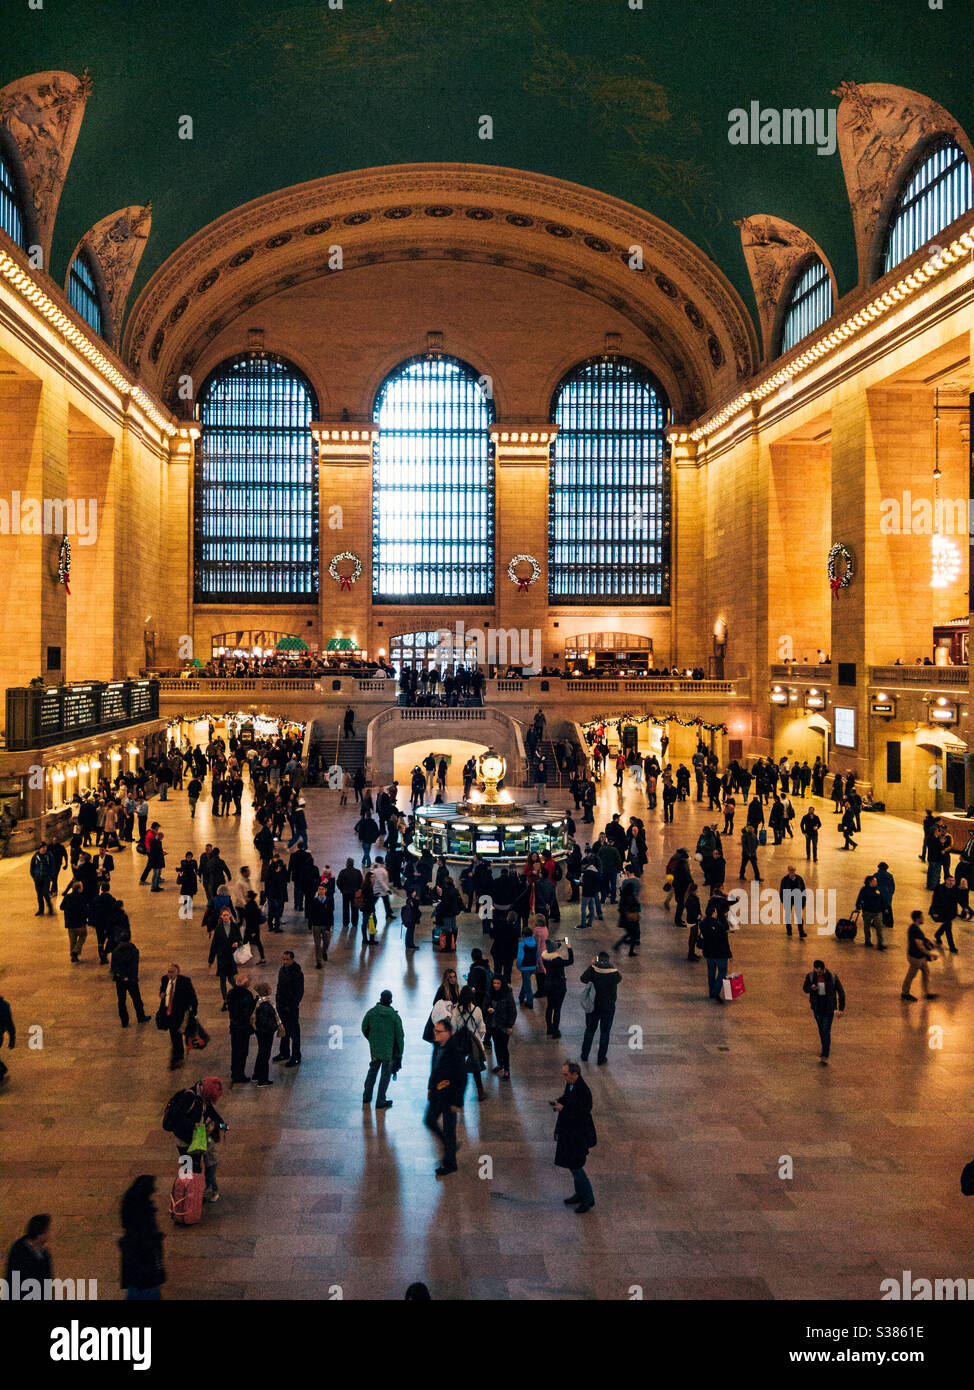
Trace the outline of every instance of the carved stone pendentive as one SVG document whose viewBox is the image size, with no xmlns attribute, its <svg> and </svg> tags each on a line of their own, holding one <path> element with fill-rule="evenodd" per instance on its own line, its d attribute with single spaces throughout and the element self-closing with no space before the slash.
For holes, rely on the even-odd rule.
<svg viewBox="0 0 974 1390">
<path fill-rule="evenodd" d="M 83 248 L 95 263 L 102 282 L 103 308 L 107 318 L 103 335 L 117 351 L 120 343 L 125 304 L 151 229 L 151 203 L 143 207 L 134 205 L 109 215 L 98 222 L 86 233 L 74 250 L 68 267 Z M 180 302 L 183 311 L 188 307 L 188 298 Z M 178 318 L 180 304 L 173 313 Z"/>
<path fill-rule="evenodd" d="M 691 242 L 648 213 L 599 192 L 521 170 L 459 164 L 424 164 L 387 167 L 331 176 L 268 195 L 218 219 L 186 241 L 151 278 L 132 311 L 123 336 L 123 356 L 157 390 L 202 352 L 216 330 L 237 318 L 246 299 L 274 294 L 286 276 L 291 285 L 327 275 L 331 242 L 342 247 L 343 271 L 389 260 L 432 258 L 502 265 L 575 286 L 608 304 L 643 328 L 653 345 L 665 340 L 682 383 L 692 383 L 687 398 L 673 404 L 687 416 L 699 413 L 756 368 L 757 354 L 752 322 L 732 286 Z M 659 273 L 677 290 L 677 300 L 669 299 L 653 279 Z"/>
<path fill-rule="evenodd" d="M 837 115 L 838 145 L 852 211 L 861 286 L 870 282 L 878 273 L 885 230 L 883 217 L 924 144 L 941 135 L 952 137 L 974 164 L 974 149 L 961 127 L 945 109 L 924 95 L 894 85 L 842 82 L 832 94 L 841 97 Z"/>
<path fill-rule="evenodd" d="M 783 307 L 782 298 L 790 292 L 797 269 L 815 256 L 827 267 L 832 283 L 834 303 L 836 299 L 836 284 L 831 265 L 816 242 L 799 228 L 784 219 L 764 214 L 758 214 L 735 221 L 741 232 L 742 248 L 754 291 L 761 328 L 765 362 L 775 356 L 777 347 L 775 340 Z"/>
<path fill-rule="evenodd" d="M 81 78 L 62 71 L 47 71 L 22 78 L 0 89 L 0 121 L 7 129 L 18 151 L 29 190 L 34 227 L 28 230 L 36 236 L 42 249 L 44 269 L 48 269 L 56 212 L 91 88 L 91 82 L 86 68 Z"/>
</svg>

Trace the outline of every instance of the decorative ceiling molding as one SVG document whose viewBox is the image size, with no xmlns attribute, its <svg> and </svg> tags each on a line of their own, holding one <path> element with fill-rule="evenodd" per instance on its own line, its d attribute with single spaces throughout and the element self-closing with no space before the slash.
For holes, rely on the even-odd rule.
<svg viewBox="0 0 974 1390">
<path fill-rule="evenodd" d="M 71 265 L 81 249 L 85 249 L 95 262 L 102 279 L 103 307 L 108 319 L 105 328 L 105 337 L 117 351 L 120 344 L 125 305 L 151 229 L 151 203 L 145 206 L 133 205 L 102 218 L 84 235 L 72 253 L 65 283 L 66 289 Z"/>
<path fill-rule="evenodd" d="M 880 233 L 880 215 L 888 201 L 897 194 L 908 163 L 922 143 L 939 134 L 951 135 L 974 164 L 974 149 L 962 128 L 944 108 L 929 98 L 911 90 L 888 84 L 843 82 L 831 93 L 841 98 L 837 115 L 838 145 L 852 211 L 861 287 L 875 278 L 875 246 Z"/>
<path fill-rule="evenodd" d="M 146 382 L 163 391 L 234 318 L 271 294 L 329 274 L 329 246 L 341 245 L 343 271 L 388 260 L 432 258 L 495 264 L 556 280 L 605 302 L 640 328 L 678 377 L 680 400 L 673 406 L 690 417 L 732 389 L 755 370 L 757 355 L 754 328 L 739 296 L 719 270 L 688 239 L 649 214 L 597 191 L 525 171 L 460 164 L 399 165 L 333 176 L 268 195 L 222 217 L 188 240 L 149 281 L 132 311 L 123 338 L 123 354 Z M 632 247 L 638 247 L 642 269 L 632 267 Z"/>
<path fill-rule="evenodd" d="M 754 291 L 762 334 L 765 361 L 769 361 L 775 353 L 775 337 L 783 296 L 788 289 L 798 265 L 816 255 L 827 268 L 832 282 L 833 302 L 837 302 L 836 281 L 830 263 L 817 243 L 799 228 L 784 219 L 765 214 L 757 214 L 735 221 L 741 232 L 742 248 Z"/>
<path fill-rule="evenodd" d="M 28 184 L 39 242 L 43 253 L 43 269 L 48 270 L 57 209 L 91 88 L 87 67 L 80 78 L 66 72 L 48 71 L 22 78 L 0 89 L 0 121 L 7 129 L 19 152 Z"/>
</svg>

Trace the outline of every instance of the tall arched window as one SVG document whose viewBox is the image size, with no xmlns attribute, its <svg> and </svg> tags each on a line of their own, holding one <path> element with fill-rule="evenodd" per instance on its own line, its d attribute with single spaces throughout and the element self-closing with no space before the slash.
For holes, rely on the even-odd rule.
<svg viewBox="0 0 974 1390">
<path fill-rule="evenodd" d="M 670 493 L 668 452 L 664 434 L 669 408 L 661 385 L 643 366 L 622 358 L 597 358 L 580 364 L 563 380 L 554 397 L 551 419 L 559 427 L 551 455 L 549 483 L 549 600 L 554 604 L 614 605 L 622 599 L 628 604 L 665 604 L 669 602 Z"/>
<path fill-rule="evenodd" d="M 887 272 L 934 239 L 943 229 L 972 207 L 972 172 L 970 164 L 960 147 L 953 140 L 944 140 L 937 148 L 927 152 L 901 189 L 889 220 L 882 273 Z"/>
<path fill-rule="evenodd" d="M 69 302 L 99 336 L 103 336 L 103 318 L 100 295 L 93 267 L 85 251 L 80 251 L 73 260 L 69 272 L 67 293 Z"/>
<path fill-rule="evenodd" d="M 831 278 L 826 267 L 817 256 L 805 268 L 795 280 L 786 305 L 781 338 L 780 353 L 786 353 L 830 318 L 834 308 Z"/>
<path fill-rule="evenodd" d="M 26 248 L 25 221 L 22 202 L 12 162 L 6 156 L 0 147 L 0 226 L 20 248 Z"/>
<path fill-rule="evenodd" d="M 493 601 L 494 584 L 494 483 L 493 450 L 488 431 L 493 419 L 492 403 L 473 368 L 453 357 L 412 358 L 399 366 L 381 387 L 373 415 L 380 432 L 373 453 L 373 600 L 378 603 L 481 604 Z"/>
<path fill-rule="evenodd" d="M 195 487 L 195 599 L 203 603 L 245 602 L 314 603 L 318 592 L 318 458 L 309 425 L 317 416 L 317 402 L 310 383 L 290 362 L 257 351 L 225 361 L 210 376 L 201 389 L 197 413 L 202 428 L 198 442 Z"/>
</svg>

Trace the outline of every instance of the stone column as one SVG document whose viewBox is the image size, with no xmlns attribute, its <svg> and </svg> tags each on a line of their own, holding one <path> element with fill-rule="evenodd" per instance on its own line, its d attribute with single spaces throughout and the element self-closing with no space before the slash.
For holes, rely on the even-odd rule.
<svg viewBox="0 0 974 1390">
<path fill-rule="evenodd" d="M 907 666 L 929 653 L 932 643 L 933 601 L 931 586 L 930 536 L 910 534 L 907 527 L 885 524 L 883 502 L 900 501 L 906 492 L 932 499 L 933 443 L 933 400 L 930 390 L 877 389 L 864 392 L 853 380 L 839 387 L 832 409 L 832 531 L 830 544 L 842 543 L 853 553 L 855 569 L 852 583 L 831 600 L 832 705 L 856 710 L 856 750 L 836 748 L 832 764 L 841 770 L 855 769 L 862 781 L 874 781 L 868 703 L 869 667 L 892 664 L 900 657 Z M 840 664 L 855 667 L 855 684 L 840 685 Z"/>
<path fill-rule="evenodd" d="M 156 659 L 158 665 L 179 668 L 183 662 L 198 656 L 205 662 L 211 655 L 208 643 L 204 650 L 197 651 L 182 640 L 194 637 L 194 548 L 196 451 L 202 428 L 195 422 L 180 427 L 169 443 L 169 458 L 164 470 L 163 490 L 166 501 L 165 533 L 166 539 L 163 578 L 170 601 L 165 612 L 158 615 Z"/>
<path fill-rule="evenodd" d="M 670 436 L 671 450 L 671 577 L 670 588 L 671 616 L 670 649 L 667 653 L 654 652 L 654 665 L 702 666 L 707 672 L 713 651 L 712 634 L 714 621 L 719 614 L 710 611 L 714 605 L 708 601 L 706 567 L 703 561 L 705 528 L 704 473 L 697 456 L 697 446 L 686 434 L 673 432 Z"/>
<path fill-rule="evenodd" d="M 323 651 L 334 635 L 351 636 L 374 658 L 378 646 L 389 646 L 371 626 L 372 566 L 371 537 L 372 531 L 371 494 L 373 446 L 378 438 L 378 429 L 369 423 L 313 422 L 311 429 L 318 446 L 319 474 L 319 644 Z M 345 588 L 329 574 L 329 563 L 344 551 L 358 557 L 362 573 Z M 340 575 L 354 570 L 351 561 L 335 562 Z"/>
<path fill-rule="evenodd" d="M 491 426 L 490 434 L 495 450 L 495 618 L 498 635 L 496 653 L 489 647 L 488 658 L 506 666 L 513 641 L 512 633 L 517 632 L 518 659 L 514 664 L 542 666 L 553 662 L 557 646 L 555 632 L 548 627 L 548 490 L 550 449 L 558 428 L 548 423 L 515 423 L 507 421 Z M 517 554 L 532 557 L 541 571 L 535 583 L 530 582 L 532 570 L 528 562 L 521 562 L 516 571 L 529 582 L 526 591 L 508 576 L 509 567 Z"/>
<path fill-rule="evenodd" d="M 58 582 L 58 556 L 63 532 L 53 530 L 54 502 L 68 499 L 68 401 L 62 384 L 55 377 L 43 383 L 35 378 L 13 377 L 0 386 L 0 454 L 4 461 L 4 520 L 0 542 L 5 581 L 0 606 L 6 653 L 7 685 L 23 685 L 38 675 L 51 684 L 64 681 L 67 656 L 67 592 Z M 48 667 L 48 655 L 54 648 L 59 652 L 59 665 Z"/>
</svg>

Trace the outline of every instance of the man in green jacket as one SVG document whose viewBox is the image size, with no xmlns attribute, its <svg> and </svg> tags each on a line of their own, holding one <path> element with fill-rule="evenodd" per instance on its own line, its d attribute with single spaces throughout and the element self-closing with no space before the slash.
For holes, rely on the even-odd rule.
<svg viewBox="0 0 974 1390">
<path fill-rule="evenodd" d="M 364 1086 L 363 1105 L 371 1105 L 375 1077 L 379 1076 L 378 1096 L 375 1109 L 390 1108 L 393 1102 L 386 1097 L 390 1076 L 398 1072 L 401 1066 L 404 1043 L 404 1030 L 400 1015 L 392 1007 L 392 993 L 387 989 L 381 993 L 379 1003 L 368 1011 L 362 1021 L 362 1032 L 369 1042 L 371 1054 L 371 1061 Z"/>
</svg>

